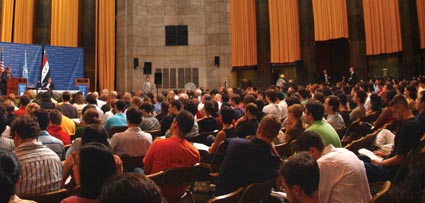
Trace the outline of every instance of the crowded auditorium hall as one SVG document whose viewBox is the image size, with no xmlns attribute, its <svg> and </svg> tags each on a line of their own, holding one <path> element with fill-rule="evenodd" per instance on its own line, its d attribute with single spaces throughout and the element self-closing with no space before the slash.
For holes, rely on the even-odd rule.
<svg viewBox="0 0 425 203">
<path fill-rule="evenodd" d="M 425 202 L 425 0 L 131 0 L 0 0 L 0 203 L 249 203 L 253 202 L 276 203 L 384 203 Z"/>
</svg>

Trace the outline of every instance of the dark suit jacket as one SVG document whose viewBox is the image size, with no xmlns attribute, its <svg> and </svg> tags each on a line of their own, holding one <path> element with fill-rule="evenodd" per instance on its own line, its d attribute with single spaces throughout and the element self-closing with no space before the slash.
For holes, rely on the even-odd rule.
<svg viewBox="0 0 425 203">
<path fill-rule="evenodd" d="M 49 88 L 47 88 L 47 84 L 48 84 L 50 83 L 45 83 L 42 85 L 42 89 L 49 89 L 54 90 L 55 89 L 55 85 L 52 81 L 52 84 L 51 82 Z"/>
</svg>

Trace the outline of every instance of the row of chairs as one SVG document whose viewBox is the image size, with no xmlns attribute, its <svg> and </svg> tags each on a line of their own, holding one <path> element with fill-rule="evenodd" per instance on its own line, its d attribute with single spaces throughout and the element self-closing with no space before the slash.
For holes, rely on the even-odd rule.
<svg viewBox="0 0 425 203">
<path fill-rule="evenodd" d="M 261 183 L 255 183 L 248 185 L 249 186 L 239 188 L 233 192 L 232 192 L 228 194 L 219 196 L 212 198 L 207 202 L 210 203 L 253 203 L 262 202 L 269 197 L 272 189 L 276 184 L 276 179 L 271 179 L 271 180 Z"/>
</svg>

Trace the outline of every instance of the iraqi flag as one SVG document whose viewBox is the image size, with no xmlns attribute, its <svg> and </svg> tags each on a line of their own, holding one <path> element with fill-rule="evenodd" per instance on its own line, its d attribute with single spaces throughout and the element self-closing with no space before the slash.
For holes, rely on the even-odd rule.
<svg viewBox="0 0 425 203">
<path fill-rule="evenodd" d="M 49 78 L 50 78 L 50 71 L 49 64 L 47 58 L 46 53 L 44 50 L 43 59 L 42 69 L 41 76 L 41 81 L 40 79 L 41 84 L 45 84 L 47 83 Z"/>
</svg>

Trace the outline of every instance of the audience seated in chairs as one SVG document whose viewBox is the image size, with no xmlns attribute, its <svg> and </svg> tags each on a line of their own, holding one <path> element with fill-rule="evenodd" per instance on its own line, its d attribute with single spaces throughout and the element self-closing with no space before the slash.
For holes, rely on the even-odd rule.
<svg viewBox="0 0 425 203">
<path fill-rule="evenodd" d="M 322 104 L 318 101 L 314 99 L 309 99 L 311 100 L 308 100 L 305 106 L 304 113 L 304 122 L 310 126 L 304 131 L 313 131 L 320 135 L 322 137 L 324 141 L 326 146 L 330 144 L 331 144 L 336 147 L 342 147 L 341 142 L 337 133 L 333 127 L 330 124 L 323 121 L 324 112 L 324 108 Z"/>
<path fill-rule="evenodd" d="M 319 197 L 318 193 L 319 185 L 320 174 L 318 165 L 311 155 L 306 152 L 302 152 L 294 155 L 284 162 L 279 174 L 283 176 L 282 181 L 282 185 L 287 195 L 287 198 L 290 203 L 298 203 L 319 202 Z"/>
<path fill-rule="evenodd" d="M 408 163 L 409 171 L 405 179 L 397 183 L 391 185 L 389 191 L 380 198 L 378 202 L 421 202 L 421 195 L 423 198 L 425 186 L 425 144 L 422 140 L 418 149 L 414 151 L 412 160 Z"/>
<path fill-rule="evenodd" d="M 190 167 L 197 163 L 199 163 L 200 159 L 199 151 L 185 139 L 185 135 L 192 129 L 194 122 L 193 116 L 190 112 L 183 110 L 175 116 L 175 120 L 172 122 L 170 130 L 172 135 L 170 138 L 164 139 L 159 139 L 153 142 L 144 158 L 144 174 L 150 174 L 171 168 L 186 167 Z M 185 186 L 177 186 L 175 187 L 165 187 L 161 189 L 162 195 L 168 199 L 174 199 L 180 197 L 185 191 Z"/>
<path fill-rule="evenodd" d="M 21 167 L 21 178 L 16 187 L 16 194 L 32 194 L 49 192 L 59 190 L 62 186 L 62 167 L 60 159 L 57 154 L 37 140 L 40 130 L 39 126 L 35 118 L 28 116 L 23 116 L 14 120 L 11 127 L 11 133 L 14 138 L 16 148 L 14 152 L 20 163 Z M 37 168 L 37 173 L 32 172 Z"/>
<path fill-rule="evenodd" d="M 202 110 L 203 116 L 202 118 L 198 119 L 199 132 L 211 132 L 219 129 L 218 124 L 215 118 L 216 113 L 217 115 L 217 111 L 218 107 L 216 106 L 215 105 L 213 101 L 206 101 Z"/>
<path fill-rule="evenodd" d="M 364 120 L 365 121 L 371 123 L 375 122 L 375 121 L 379 116 L 382 111 L 382 102 L 381 97 L 378 96 L 378 94 L 374 93 L 370 95 L 370 102 L 371 106 L 369 110 L 366 111 L 366 116 Z"/>
<path fill-rule="evenodd" d="M 121 156 L 122 155 L 127 155 L 131 157 L 140 157 L 145 155 L 148 149 L 152 142 L 152 136 L 145 132 L 140 129 L 139 125 L 142 119 L 142 113 L 138 107 L 130 107 L 126 112 L 126 117 L 128 125 L 128 129 L 125 131 L 120 133 L 116 133 L 111 140 L 111 144 L 112 152 L 117 155 Z"/>
<path fill-rule="evenodd" d="M 256 105 L 252 103 L 250 103 L 245 106 L 245 112 L 243 116 L 239 119 L 237 121 L 235 125 L 237 137 L 242 138 L 244 138 L 249 135 L 255 135 L 258 127 L 258 121 L 257 119 L 258 109 Z M 235 112 L 236 114 L 236 109 Z"/>
<path fill-rule="evenodd" d="M 141 130 L 145 131 L 160 130 L 161 128 L 160 122 L 159 122 L 157 118 L 155 118 L 153 114 L 153 110 L 154 106 L 149 102 L 144 102 L 144 103 L 140 105 L 141 113 L 142 111 L 143 118 L 140 124 L 140 126 Z"/>
<path fill-rule="evenodd" d="M 421 137 L 424 131 L 422 126 L 419 121 L 415 118 L 409 109 L 406 99 L 402 96 L 398 94 L 391 102 L 389 107 L 396 117 L 397 120 L 401 122 L 400 126 L 396 134 L 395 139 L 395 144 L 394 150 L 390 153 L 389 157 L 381 161 L 375 160 L 371 160 L 371 163 L 365 162 L 366 169 L 369 181 L 370 182 L 392 180 L 395 176 L 401 165 L 406 158 L 410 150 L 415 149 L 418 145 Z M 374 153 L 381 157 L 383 156 L 382 152 L 378 152 Z"/>
<path fill-rule="evenodd" d="M 162 197 L 159 189 L 155 183 L 151 180 L 143 175 L 134 173 L 126 173 L 119 175 L 115 176 L 104 183 L 101 193 L 99 197 L 99 203 L 115 203 L 119 202 L 132 203 L 139 203 L 143 202 L 156 203 L 166 203 L 166 200 Z"/>
<path fill-rule="evenodd" d="M 71 144 L 71 139 L 69 134 L 63 130 L 60 124 L 61 124 L 62 120 L 62 113 L 59 111 L 55 109 L 51 109 L 53 110 L 49 110 L 49 121 L 48 132 L 50 135 L 59 139 L 63 142 L 64 145 L 68 145 Z"/>
<path fill-rule="evenodd" d="M 71 146 L 66 152 L 65 159 L 69 157 L 72 152 L 77 150 L 78 151 L 81 147 L 81 140 L 83 136 L 84 131 L 86 126 L 93 124 L 101 125 L 101 121 L 98 113 L 96 109 L 94 107 L 92 108 L 88 108 L 84 113 L 82 117 L 81 122 L 82 128 L 77 131 L 76 136 L 77 137 L 73 142 Z"/>
<path fill-rule="evenodd" d="M 20 165 L 18 160 L 12 152 L 1 149 L 0 150 L 0 202 L 9 203 L 17 202 L 24 203 L 36 203 L 33 201 L 20 199 L 15 193 L 15 187 L 20 178 Z"/>
<path fill-rule="evenodd" d="M 320 176 L 319 191 L 320 201 L 327 202 L 333 202 L 337 201 L 346 202 L 361 202 L 366 203 L 370 201 L 372 197 L 371 196 L 365 168 L 363 163 L 355 154 L 348 150 L 343 148 L 336 148 L 331 145 L 325 146 L 325 145 L 321 137 L 313 131 L 309 131 L 300 136 L 294 144 L 294 152 L 308 151 L 317 162 L 320 170 Z"/>
<path fill-rule="evenodd" d="M 273 114 L 264 116 L 260 123 L 255 138 L 251 140 L 235 138 L 229 143 L 224 160 L 220 168 L 219 175 L 215 195 L 223 195 L 231 192 L 240 187 L 243 187 L 253 183 L 263 182 L 271 179 L 277 177 L 277 171 L 280 166 L 281 162 L 279 155 L 272 153 L 272 140 L 276 137 L 281 125 L 280 121 L 277 116 Z"/>
<path fill-rule="evenodd" d="M 214 140 L 214 141 L 208 151 L 210 155 L 211 154 L 214 154 L 218 148 L 219 143 L 220 143 L 226 139 L 236 137 L 236 134 L 235 129 L 232 123 L 234 116 L 234 111 L 231 107 L 227 106 L 222 106 L 220 113 L 221 120 L 223 123 L 223 127 L 217 134 Z"/>
<path fill-rule="evenodd" d="M 116 102 L 117 103 L 113 106 L 113 110 L 115 114 L 107 119 L 104 125 L 105 130 L 108 131 L 109 131 L 110 128 L 114 126 L 127 126 L 126 117 L 124 113 L 125 107 L 126 107 L 126 103 L 123 101 L 120 100 Z"/>
<path fill-rule="evenodd" d="M 75 147 L 76 149 L 72 152 L 71 153 L 63 163 L 63 180 L 62 180 L 64 184 L 69 176 L 74 174 L 73 173 L 74 158 L 77 157 L 80 150 L 84 145 L 94 142 L 95 143 L 100 143 L 108 147 L 109 147 L 109 144 L 107 140 L 107 136 L 105 131 L 101 125 L 99 124 L 91 124 L 86 127 L 84 131 L 83 135 L 81 139 L 81 145 L 77 147 Z M 117 172 L 122 172 L 123 170 L 123 164 L 121 160 L 118 155 L 113 155 L 113 156 L 117 170 Z M 71 191 L 76 186 L 74 180 L 70 180 L 72 181 L 65 187 L 70 189 Z"/>
<path fill-rule="evenodd" d="M 337 132 L 345 129 L 346 127 L 344 121 L 344 120 L 338 111 L 339 107 L 339 98 L 336 96 L 332 95 L 327 97 L 324 103 L 324 108 L 327 115 L 326 121 L 334 128 Z"/>
<path fill-rule="evenodd" d="M 47 130 L 48 130 L 48 126 L 50 121 L 48 110 L 40 109 L 36 111 L 33 114 L 37 119 L 40 128 L 40 132 L 38 137 L 38 141 L 52 150 L 56 153 L 61 160 L 63 160 L 65 155 L 64 146 L 63 142 L 59 139 L 50 135 Z"/>
<path fill-rule="evenodd" d="M 114 158 L 111 152 L 108 147 L 100 143 L 93 142 L 87 144 L 82 147 L 79 153 L 75 153 L 72 155 L 73 163 L 73 171 L 76 184 L 80 186 L 79 194 L 71 196 L 61 201 L 61 203 L 78 203 L 82 202 L 89 203 L 95 203 L 101 191 L 102 186 L 105 181 L 117 173 L 117 170 Z"/>
</svg>

